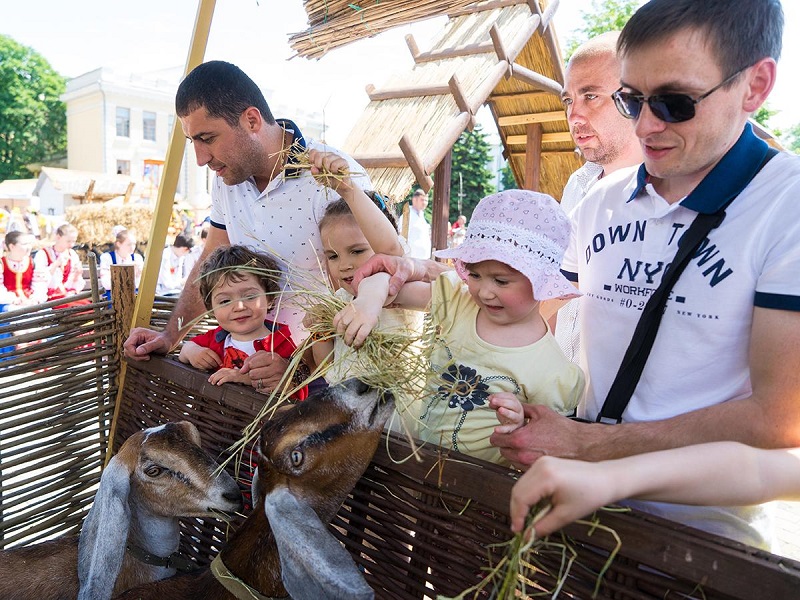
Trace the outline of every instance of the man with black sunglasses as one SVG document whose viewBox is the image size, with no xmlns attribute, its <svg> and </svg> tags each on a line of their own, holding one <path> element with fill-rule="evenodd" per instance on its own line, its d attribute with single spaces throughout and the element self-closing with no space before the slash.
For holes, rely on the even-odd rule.
<svg viewBox="0 0 800 600">
<path fill-rule="evenodd" d="M 571 175 L 562 193 L 561 206 L 568 215 L 581 203 L 590 189 L 601 179 L 622 168 L 638 165 L 643 159 L 632 121 L 622 116 L 615 106 L 611 93 L 619 86 L 620 66 L 616 49 L 619 32 L 614 31 L 596 36 L 577 48 L 570 58 L 565 71 L 565 79 L 561 99 L 565 109 L 571 134 L 578 150 L 587 162 Z M 580 329 L 579 308 L 580 297 L 568 302 L 558 313 L 555 336 L 560 347 L 569 360 L 575 363 L 579 363 Z"/>
<path fill-rule="evenodd" d="M 562 267 L 581 285 L 581 342 L 588 386 L 580 415 L 593 422 L 600 414 L 645 305 L 674 259 L 683 235 L 699 215 L 716 213 L 733 197 L 720 224 L 702 239 L 668 296 L 653 347 L 619 424 L 579 423 L 541 407 L 526 405 L 527 425 L 508 435 L 493 435 L 492 441 L 506 458 L 523 468 L 545 454 L 589 460 L 600 460 L 718 440 L 733 440 L 764 448 L 800 446 L 800 158 L 783 152 L 772 158 L 747 122 L 773 89 L 781 46 L 783 15 L 779 0 L 651 0 L 636 12 L 620 35 L 621 87 L 613 97 L 621 113 L 632 120 L 645 159 L 639 170 L 617 172 L 597 183 L 573 215 L 576 227 Z M 771 541 L 767 518 L 760 507 L 695 507 L 641 503 L 637 507 L 751 544 L 768 547 Z"/>
</svg>

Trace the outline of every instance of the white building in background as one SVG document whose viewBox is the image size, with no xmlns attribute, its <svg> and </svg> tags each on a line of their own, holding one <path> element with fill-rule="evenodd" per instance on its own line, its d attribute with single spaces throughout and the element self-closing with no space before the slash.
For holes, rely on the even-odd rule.
<svg viewBox="0 0 800 600">
<path fill-rule="evenodd" d="M 74 170 L 126 175 L 137 182 L 133 201 L 155 202 L 174 120 L 174 97 L 183 72 L 180 67 L 153 72 L 137 74 L 119 73 L 107 67 L 102 67 L 67 81 L 66 91 L 61 98 L 67 105 L 67 137 L 68 169 Z M 198 167 L 191 146 L 187 143 L 178 180 L 176 202 L 201 209 L 209 206 L 211 171 L 206 167 Z M 319 114 L 297 113 L 295 109 L 269 103 L 274 116 L 292 119 L 307 137 L 319 139 L 324 128 Z M 268 103 L 272 94 L 265 90 Z"/>
<path fill-rule="evenodd" d="M 125 175 L 143 184 L 137 187 L 133 201 L 155 202 L 171 131 L 174 121 L 174 97 L 181 74 L 180 68 L 141 74 L 118 73 L 106 67 L 102 67 L 70 80 L 62 97 L 67 106 L 67 143 L 68 169 L 72 170 Z M 198 168 L 186 151 L 178 180 L 176 201 L 203 208 L 208 205 L 208 168 Z"/>
</svg>

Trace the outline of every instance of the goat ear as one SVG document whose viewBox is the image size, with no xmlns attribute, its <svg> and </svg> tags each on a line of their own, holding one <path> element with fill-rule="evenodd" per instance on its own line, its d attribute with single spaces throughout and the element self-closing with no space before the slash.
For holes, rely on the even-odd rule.
<svg viewBox="0 0 800 600">
<path fill-rule="evenodd" d="M 77 600 L 106 600 L 111 598 L 115 583 L 123 561 L 130 522 L 130 511 L 128 503 L 131 473 L 136 460 L 127 461 L 119 455 L 112 458 L 102 474 L 98 491 L 80 532 L 78 554 L 78 576 L 80 587 Z"/>
<path fill-rule="evenodd" d="M 284 488 L 278 488 L 267 495 L 264 502 L 265 510 L 278 547 L 282 572 L 282 581 L 290 597 L 299 598 L 342 599 L 366 600 L 374 598 L 374 592 L 365 581 L 361 572 L 349 554 L 328 530 L 311 507 Z"/>
</svg>

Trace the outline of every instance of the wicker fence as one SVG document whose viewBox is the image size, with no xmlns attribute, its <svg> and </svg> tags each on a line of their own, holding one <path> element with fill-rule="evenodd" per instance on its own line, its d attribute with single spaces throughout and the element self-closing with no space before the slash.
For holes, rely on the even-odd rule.
<svg viewBox="0 0 800 600">
<path fill-rule="evenodd" d="M 114 314 L 106 301 L 100 301 L 96 290 L 73 298 L 88 304 L 58 309 L 58 301 L 12 312 L 0 313 L 0 517 L 0 547 L 8 547 L 42 539 L 57 534 L 77 531 L 92 501 L 105 454 L 116 389 L 115 385 L 119 364 L 115 359 Z"/>
<path fill-rule="evenodd" d="M 420 461 L 398 462 L 411 452 L 404 439 L 391 435 L 380 445 L 373 461 L 333 521 L 333 531 L 362 566 L 378 598 L 406 600 L 457 594 L 477 581 L 488 566 L 498 561 L 503 551 L 497 545 L 509 540 L 508 517 L 509 494 L 517 473 L 455 452 L 444 457 L 436 448 L 423 448 Z M 685 598 L 732 600 L 796 598 L 800 585 L 800 563 L 642 513 L 599 511 L 599 523 L 618 534 L 622 547 L 603 578 L 596 598 L 622 600 L 659 600 Z M 121 404 L 117 444 L 133 431 L 170 420 L 186 419 L 195 423 L 203 433 L 203 444 L 210 452 L 227 457 L 227 448 L 260 408 L 264 398 L 245 386 L 215 386 L 208 383 L 206 375 L 167 357 L 130 365 Z M 566 538 L 554 538 L 563 547 L 553 546 L 538 554 L 539 567 L 533 584 L 540 592 L 561 586 L 561 598 L 591 598 L 600 572 L 617 542 L 607 530 L 576 524 L 565 529 Z M 206 565 L 225 537 L 217 522 L 184 521 L 183 552 Z M 562 565 L 574 557 L 574 563 L 567 577 L 558 575 Z"/>
<path fill-rule="evenodd" d="M 97 291 L 81 296 L 90 303 L 80 307 L 56 309 L 51 305 L 0 315 L 0 334 L 15 334 L 0 340 L 0 494 L 2 548 L 22 544 L 77 530 L 90 504 L 109 445 L 108 438 L 117 393 L 119 320 L 111 305 L 97 299 Z M 508 540 L 508 498 L 516 473 L 454 452 L 445 457 L 433 448 L 423 448 L 420 461 L 397 462 L 410 452 L 405 440 L 390 435 L 382 444 L 368 469 L 332 523 L 333 531 L 361 565 L 378 598 L 406 599 L 454 595 L 478 581 L 488 565 L 498 560 L 503 550 L 495 545 Z M 640 513 L 601 513 L 598 521 L 618 534 L 622 548 L 601 581 L 597 598 L 623 600 L 796 598 L 800 587 L 799 563 Z M 241 385 L 210 386 L 207 376 L 168 357 L 128 365 L 112 448 L 140 428 L 182 418 L 199 426 L 206 449 L 224 458 L 228 447 L 259 410 L 264 397 Z M 615 540 L 607 531 L 574 524 L 565 529 L 568 551 L 541 552 L 531 586 L 549 591 L 561 584 L 559 598 L 590 598 Z M 193 519 L 184 521 L 182 551 L 204 566 L 224 542 L 226 529 L 218 521 Z M 153 320 L 162 323 L 171 308 L 169 299 L 158 299 Z M 558 576 L 562 564 L 574 559 L 568 576 Z"/>
</svg>

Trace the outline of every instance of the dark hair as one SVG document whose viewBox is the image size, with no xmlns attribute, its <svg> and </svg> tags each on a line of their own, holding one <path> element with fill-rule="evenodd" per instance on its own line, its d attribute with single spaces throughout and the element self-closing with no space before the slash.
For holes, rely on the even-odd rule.
<svg viewBox="0 0 800 600">
<path fill-rule="evenodd" d="M 695 29 L 704 33 L 708 38 L 724 77 L 728 77 L 766 57 L 780 58 L 784 18 L 780 0 L 650 0 L 635 12 L 621 32 L 618 43 L 618 53 L 622 55 L 663 41 L 681 30 Z"/>
<path fill-rule="evenodd" d="M 241 245 L 232 245 L 217 247 L 201 265 L 199 276 L 199 290 L 205 306 L 207 310 L 211 310 L 211 296 L 214 289 L 224 281 L 239 282 L 249 275 L 255 276 L 262 288 L 268 295 L 273 296 L 280 291 L 279 281 L 281 276 L 281 270 L 276 260 L 266 254 Z"/>
<path fill-rule="evenodd" d="M 174 247 L 181 248 L 181 247 L 185 248 L 192 249 L 194 245 L 194 241 L 191 237 L 181 234 L 175 236 L 173 244 Z"/>
<path fill-rule="evenodd" d="M 209 61 L 198 66 L 189 73 L 179 86 L 176 95 L 176 112 L 179 117 L 184 117 L 203 106 L 211 118 L 223 118 L 231 127 L 237 127 L 242 113 L 251 106 L 257 108 L 266 122 L 271 125 L 276 122 L 260 89 L 242 70 L 233 64 L 222 61 Z"/>
<path fill-rule="evenodd" d="M 324 216 L 320 220 L 318 226 L 320 231 L 327 225 L 336 218 L 344 216 L 348 216 L 354 218 L 351 210 L 346 201 L 341 198 L 327 205 Z M 379 193 L 372 191 L 365 191 L 365 193 L 381 211 L 397 232 L 398 229 L 397 222 L 388 205 L 388 198 Z"/>
<path fill-rule="evenodd" d="M 19 239 L 25 236 L 29 236 L 28 232 L 18 231 L 12 231 L 5 234 L 4 243 L 7 247 L 11 245 L 15 245 L 19 243 Z"/>
</svg>

